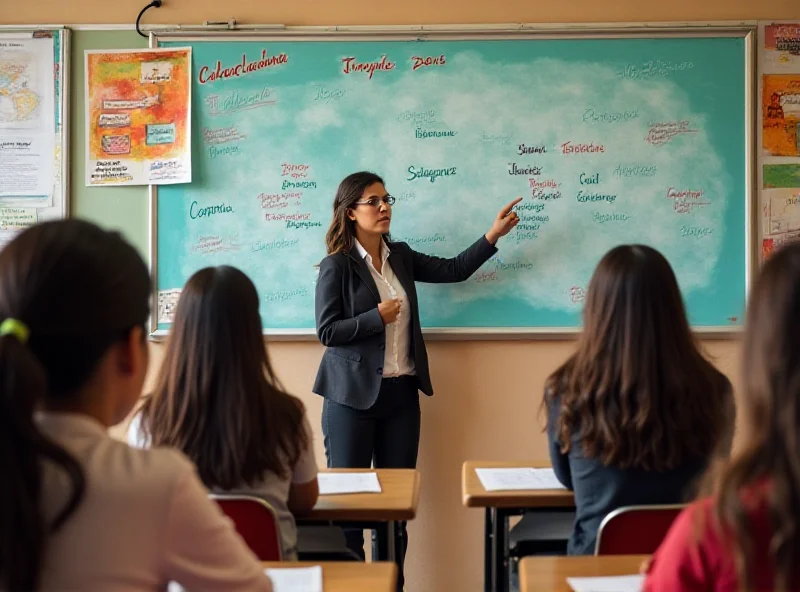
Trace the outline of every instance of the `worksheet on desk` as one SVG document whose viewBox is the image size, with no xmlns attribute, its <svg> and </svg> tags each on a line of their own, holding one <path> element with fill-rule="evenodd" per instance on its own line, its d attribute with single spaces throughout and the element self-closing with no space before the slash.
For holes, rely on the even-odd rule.
<svg viewBox="0 0 800 592">
<path fill-rule="evenodd" d="M 566 489 L 558 480 L 552 468 L 476 468 L 475 471 L 486 491 L 523 490 L 539 490 Z"/>
<path fill-rule="evenodd" d="M 319 494 L 324 495 L 362 493 L 381 493 L 382 491 L 376 472 L 369 472 L 365 473 L 318 473 Z"/>
<path fill-rule="evenodd" d="M 323 575 L 321 566 L 315 566 L 303 568 L 269 568 L 265 569 L 266 575 L 270 577 L 273 585 L 273 592 L 323 592 Z"/>
<path fill-rule="evenodd" d="M 644 582 L 644 575 L 629 575 L 627 576 L 591 577 L 581 577 L 567 578 L 567 582 L 574 592 L 641 592 Z"/>
</svg>

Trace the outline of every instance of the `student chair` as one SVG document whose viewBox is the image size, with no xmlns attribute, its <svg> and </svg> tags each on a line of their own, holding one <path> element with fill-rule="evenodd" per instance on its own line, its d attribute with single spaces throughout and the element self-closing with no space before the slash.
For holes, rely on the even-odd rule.
<svg viewBox="0 0 800 592">
<path fill-rule="evenodd" d="M 621 507 L 608 514 L 601 523 L 597 537 L 595 555 L 644 555 L 654 553 L 663 540 L 673 521 L 686 505 L 676 504 L 674 505 L 657 505 Z"/>
<path fill-rule="evenodd" d="M 262 499 L 252 496 L 217 494 L 210 494 L 210 498 L 217 502 L 221 509 L 233 522 L 237 531 L 260 561 L 282 561 L 282 546 L 277 515 L 273 507 Z"/>
</svg>

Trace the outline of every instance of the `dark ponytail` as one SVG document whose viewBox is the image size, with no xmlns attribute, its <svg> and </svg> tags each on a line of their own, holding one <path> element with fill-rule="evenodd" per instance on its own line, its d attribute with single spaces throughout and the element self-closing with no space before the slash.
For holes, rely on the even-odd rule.
<svg viewBox="0 0 800 592">
<path fill-rule="evenodd" d="M 0 323 L 12 318 L 30 334 L 10 333 L 0 336 L 0 508 L 0 589 L 12 592 L 37 590 L 49 534 L 62 526 L 82 502 L 86 483 L 80 464 L 70 453 L 39 431 L 34 414 L 45 403 L 72 401 L 91 376 L 111 344 L 128 336 L 130 330 L 145 323 L 148 313 L 149 277 L 146 266 L 134 249 L 116 233 L 109 233 L 89 223 L 73 220 L 43 223 L 20 234 L 0 253 Z M 64 506 L 49 520 L 42 513 L 43 467 L 50 464 L 66 475 L 70 487 Z"/>
</svg>

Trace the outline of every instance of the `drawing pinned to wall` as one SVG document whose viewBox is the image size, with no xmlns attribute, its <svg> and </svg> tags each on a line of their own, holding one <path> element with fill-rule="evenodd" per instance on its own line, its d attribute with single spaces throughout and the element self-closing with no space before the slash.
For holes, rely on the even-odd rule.
<svg viewBox="0 0 800 592">
<path fill-rule="evenodd" d="M 90 50 L 86 52 L 86 64 L 87 185 L 133 185 L 191 183 L 190 115 L 191 103 L 191 86 L 190 82 L 191 48 L 170 49 L 119 51 Z"/>
<path fill-rule="evenodd" d="M 765 74 L 763 78 L 762 93 L 762 132 L 763 154 L 767 156 L 800 156 L 800 139 L 797 125 L 800 118 L 800 74 Z"/>
<path fill-rule="evenodd" d="M 766 71 L 778 73 L 783 72 L 787 73 L 796 72 L 800 66 L 800 23 L 766 24 L 763 35 L 764 47 L 762 65 Z"/>
<path fill-rule="evenodd" d="M 762 171 L 763 187 L 761 194 L 761 213 L 762 259 L 768 258 L 777 248 L 786 243 L 800 238 L 800 164 L 776 164 L 764 166 Z"/>
<path fill-rule="evenodd" d="M 763 167 L 763 189 L 782 188 L 800 188 L 800 164 L 783 164 L 769 165 Z"/>
<path fill-rule="evenodd" d="M 760 49 L 760 69 L 762 73 L 760 127 L 762 148 L 759 165 L 761 174 L 761 181 L 759 189 L 759 226 L 762 262 L 782 245 L 800 238 L 800 157 L 800 59 L 800 23 L 764 23 L 760 28 L 762 43 Z"/>
<path fill-rule="evenodd" d="M 30 34 L 14 34 L 5 34 L 0 37 L 0 198 L 38 199 L 36 205 L 51 205 L 55 182 L 56 122 L 54 117 L 55 109 L 55 79 L 53 73 L 54 37 L 33 38 Z"/>
<path fill-rule="evenodd" d="M 173 319 L 176 307 L 181 293 L 181 289 L 172 289 L 168 290 L 163 290 L 158 292 L 158 320 L 162 323 L 171 323 Z"/>
</svg>

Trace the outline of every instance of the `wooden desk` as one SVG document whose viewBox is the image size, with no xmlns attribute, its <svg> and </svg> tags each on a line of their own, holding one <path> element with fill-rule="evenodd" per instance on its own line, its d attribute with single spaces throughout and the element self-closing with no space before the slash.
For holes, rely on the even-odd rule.
<svg viewBox="0 0 800 592">
<path fill-rule="evenodd" d="M 407 521 L 415 518 L 419 501 L 420 485 L 420 473 L 414 469 L 327 469 L 320 472 L 333 473 L 353 473 L 376 472 L 381 486 L 382 493 L 368 493 L 333 495 L 320 495 L 314 509 L 302 518 L 312 520 L 345 521 Z"/>
<path fill-rule="evenodd" d="M 359 562 L 264 562 L 263 567 L 268 568 L 291 568 L 321 566 L 323 571 L 323 592 L 396 592 L 397 567 L 394 563 L 384 562 L 363 563 Z"/>
<path fill-rule="evenodd" d="M 550 468 L 550 462 L 534 461 L 530 462 L 508 461 L 466 461 L 462 468 L 462 498 L 464 506 L 472 508 L 485 508 L 484 588 L 486 592 L 505 592 L 508 588 L 510 563 L 508 541 L 508 532 L 509 516 L 530 512 L 553 512 L 574 510 L 574 492 L 564 489 L 548 490 L 503 491 L 486 492 L 474 468 Z"/>
<path fill-rule="evenodd" d="M 320 495 L 314 508 L 307 514 L 296 520 L 299 524 L 313 522 L 357 523 L 365 529 L 374 529 L 387 526 L 389 546 L 387 557 L 379 557 L 402 565 L 404 558 L 401 551 L 399 522 L 411 520 L 415 518 L 419 502 L 420 486 L 420 473 L 415 469 L 326 469 L 320 472 L 343 473 L 376 472 L 381 486 L 381 493 L 368 493 L 329 495 Z"/>
<path fill-rule="evenodd" d="M 642 563 L 649 556 L 645 555 L 625 556 L 609 556 L 544 557 L 544 556 L 523 558 L 520 563 L 520 592 L 572 592 L 566 580 L 567 577 L 593 577 L 631 575 L 638 574 Z"/>
</svg>

